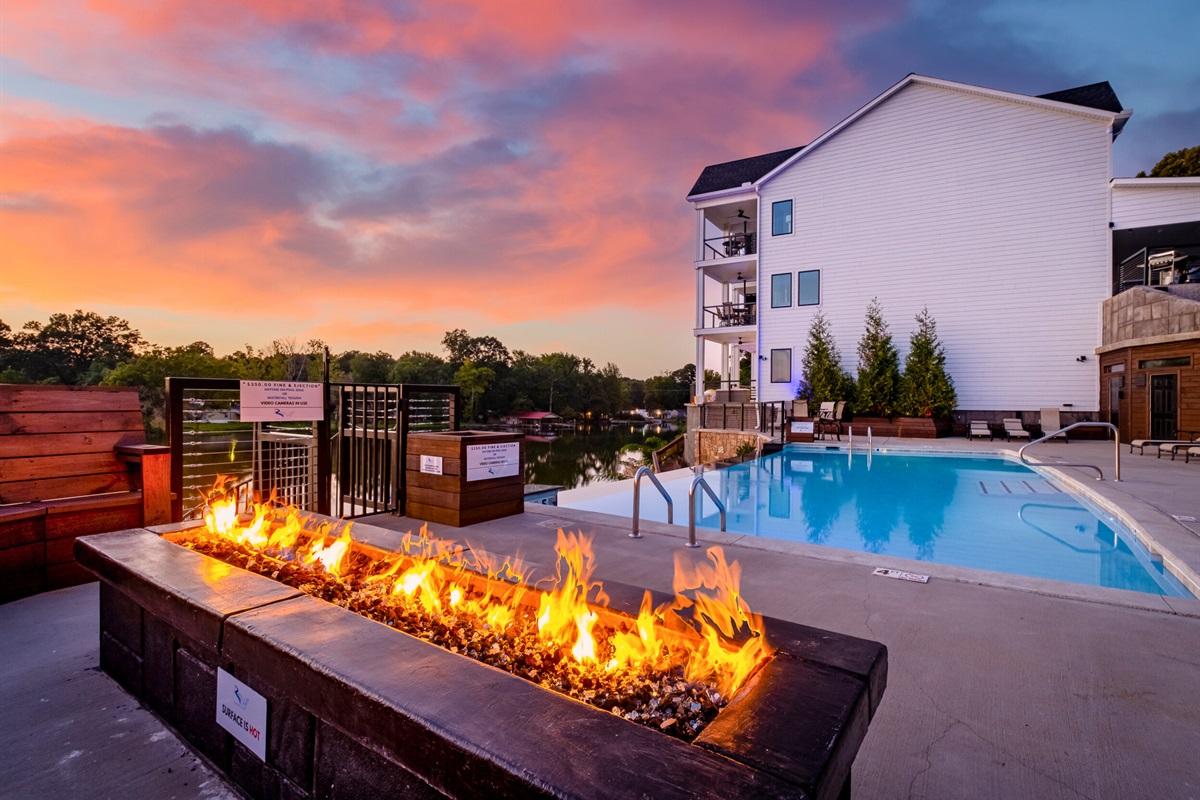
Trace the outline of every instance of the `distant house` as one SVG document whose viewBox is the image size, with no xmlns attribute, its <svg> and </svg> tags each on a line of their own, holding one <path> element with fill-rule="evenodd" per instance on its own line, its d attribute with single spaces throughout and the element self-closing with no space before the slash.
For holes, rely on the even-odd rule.
<svg viewBox="0 0 1200 800">
<path fill-rule="evenodd" d="M 510 415 L 503 418 L 502 422 L 506 425 L 513 427 L 533 428 L 538 429 L 561 421 L 562 417 L 552 412 L 534 411 L 536 412 L 526 412 Z"/>
<path fill-rule="evenodd" d="M 703 367 L 718 368 L 724 380 L 736 384 L 741 354 L 750 353 L 757 401 L 791 400 L 796 394 L 808 332 L 817 311 L 828 317 L 845 366 L 853 375 L 867 304 L 877 296 L 902 359 L 916 315 L 926 306 L 936 320 L 958 394 L 960 418 L 972 411 L 1006 415 L 1052 406 L 1095 419 L 1100 410 L 1101 303 L 1120 289 L 1152 282 L 1151 256 L 1160 250 L 1200 245 L 1200 179 L 1111 179 L 1112 143 L 1130 117 L 1107 82 L 1034 97 L 911 74 L 808 145 L 705 167 L 687 198 L 696 211 L 695 241 L 697 402 L 704 402 Z M 1122 282 L 1122 262 L 1144 249 L 1145 270 L 1128 265 Z"/>
</svg>

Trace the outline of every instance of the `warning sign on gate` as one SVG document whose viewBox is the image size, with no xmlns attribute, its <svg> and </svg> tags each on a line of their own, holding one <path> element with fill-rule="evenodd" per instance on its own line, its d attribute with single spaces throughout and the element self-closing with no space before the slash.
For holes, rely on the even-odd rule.
<svg viewBox="0 0 1200 800">
<path fill-rule="evenodd" d="M 319 421 L 324 419 L 323 385 L 319 383 L 275 381 L 258 381 L 242 380 L 240 384 L 240 417 L 242 421 L 256 422 L 307 421 Z"/>
</svg>

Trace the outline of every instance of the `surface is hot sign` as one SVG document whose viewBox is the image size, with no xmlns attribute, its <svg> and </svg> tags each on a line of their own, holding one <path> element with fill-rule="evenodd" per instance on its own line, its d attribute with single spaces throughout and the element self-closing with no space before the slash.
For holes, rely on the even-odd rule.
<svg viewBox="0 0 1200 800">
<path fill-rule="evenodd" d="M 216 717 L 218 724 L 265 762 L 267 735 L 267 701 L 265 697 L 247 686 L 223 669 L 217 668 Z"/>
</svg>

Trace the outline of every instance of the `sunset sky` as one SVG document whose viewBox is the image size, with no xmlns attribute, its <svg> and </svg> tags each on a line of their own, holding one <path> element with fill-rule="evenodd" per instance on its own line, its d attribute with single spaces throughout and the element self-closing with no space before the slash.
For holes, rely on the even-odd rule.
<svg viewBox="0 0 1200 800">
<path fill-rule="evenodd" d="M 333 350 L 441 351 L 441 335 L 456 327 L 535 353 L 566 350 L 640 378 L 688 364 L 694 353 L 693 216 L 685 196 L 703 166 L 807 143 L 910 72 L 1035 95 L 1108 79 L 1133 117 L 1114 147 L 1114 174 L 1125 177 L 1150 168 L 1164 152 L 1200 144 L 1200 3 L 1192 0 L 764 2 L 593 2 L 430 0 L 5 0 L 0 15 L 0 317 L 13 328 L 77 308 L 125 318 L 151 342 L 174 346 L 204 339 L 220 354 L 281 338 L 324 339 Z"/>
</svg>

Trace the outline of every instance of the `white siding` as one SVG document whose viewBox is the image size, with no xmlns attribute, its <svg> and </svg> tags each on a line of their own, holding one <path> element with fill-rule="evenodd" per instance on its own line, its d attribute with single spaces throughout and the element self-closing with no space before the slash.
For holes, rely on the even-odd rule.
<svg viewBox="0 0 1200 800">
<path fill-rule="evenodd" d="M 1200 221 L 1200 178 L 1189 184 L 1143 183 L 1132 185 L 1125 183 L 1115 184 L 1112 188 L 1112 220 L 1115 228 L 1122 229 L 1187 222 Z M 1162 179 L 1143 179 L 1147 182 L 1159 181 Z"/>
<path fill-rule="evenodd" d="M 867 302 L 878 295 L 902 360 L 907 351 L 914 316 L 926 305 L 935 318 L 962 409 L 1029 410 L 1068 403 L 1082 411 L 1098 409 L 1097 363 L 1093 352 L 1099 340 L 1099 310 L 1110 289 L 1108 217 L 1110 137 L 1104 120 L 944 88 L 910 84 L 763 186 L 760 208 L 787 197 L 795 201 L 793 236 L 773 237 L 765 230 L 760 245 L 760 286 L 768 286 L 773 272 L 821 269 L 821 305 L 773 310 L 760 291 L 761 353 L 785 346 L 794 348 L 794 384 L 771 384 L 766 370 L 759 372 L 760 400 L 780 400 L 792 396 L 813 315 L 820 309 L 829 317 L 844 364 L 854 375 Z"/>
</svg>

